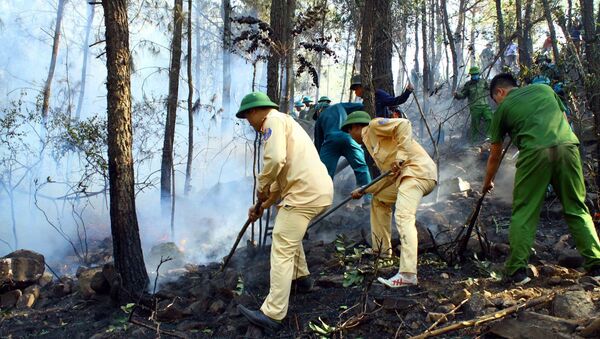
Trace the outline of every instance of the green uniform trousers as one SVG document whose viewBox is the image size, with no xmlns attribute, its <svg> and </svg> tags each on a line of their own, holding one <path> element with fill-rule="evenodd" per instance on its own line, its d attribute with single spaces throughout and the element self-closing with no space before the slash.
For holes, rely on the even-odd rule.
<svg viewBox="0 0 600 339">
<path fill-rule="evenodd" d="M 527 267 L 528 260 L 535 236 L 541 208 L 544 201 L 547 187 L 551 183 L 562 204 L 564 216 L 579 252 L 585 260 L 584 267 L 588 269 L 592 266 L 600 265 L 600 244 L 595 227 L 587 207 L 584 202 L 586 194 L 580 156 L 577 144 L 566 144 L 549 148 L 523 151 L 519 154 L 513 194 L 513 206 L 511 222 L 509 230 L 510 254 L 506 263 L 506 270 L 509 275 L 514 274 L 518 269 Z"/>
<path fill-rule="evenodd" d="M 475 106 L 470 108 L 471 121 L 470 134 L 470 139 L 472 143 L 474 143 L 490 136 L 490 127 L 492 116 L 492 112 L 489 106 Z"/>
</svg>

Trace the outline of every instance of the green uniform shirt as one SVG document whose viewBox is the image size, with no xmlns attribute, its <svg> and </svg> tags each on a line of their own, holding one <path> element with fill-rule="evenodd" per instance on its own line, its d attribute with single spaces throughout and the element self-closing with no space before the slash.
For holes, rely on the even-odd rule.
<svg viewBox="0 0 600 339">
<path fill-rule="evenodd" d="M 572 131 L 563 113 L 565 107 L 549 85 L 542 84 L 535 84 L 520 88 L 516 88 L 512 90 L 498 107 L 493 117 L 490 131 L 492 143 L 499 143 L 503 141 L 504 136 L 508 133 L 519 150 L 532 150 L 546 148 L 564 144 L 579 144 L 579 140 Z"/>
<path fill-rule="evenodd" d="M 472 80 L 468 81 L 460 91 L 456 93 L 456 99 L 461 100 L 468 97 L 468 101 L 470 109 L 475 108 L 485 107 L 489 107 L 488 99 L 487 98 L 489 94 L 489 87 L 488 82 L 482 79 L 476 80 L 478 81 Z"/>
</svg>

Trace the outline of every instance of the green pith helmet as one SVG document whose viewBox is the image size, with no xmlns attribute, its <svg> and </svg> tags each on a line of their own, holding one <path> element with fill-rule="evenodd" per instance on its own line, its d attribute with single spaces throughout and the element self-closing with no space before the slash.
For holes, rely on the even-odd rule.
<svg viewBox="0 0 600 339">
<path fill-rule="evenodd" d="M 324 96 L 320 97 L 318 101 L 319 103 L 324 102 L 331 102 L 332 100 L 327 96 Z"/>
<path fill-rule="evenodd" d="M 342 124 L 341 129 L 342 131 L 347 132 L 348 129 L 351 125 L 356 124 L 364 124 L 368 125 L 371 121 L 371 117 L 367 112 L 363 111 L 356 111 L 347 116 L 347 117 L 346 121 Z"/>
<path fill-rule="evenodd" d="M 474 66 L 469 69 L 469 74 L 471 75 L 480 74 L 480 70 L 479 67 L 475 66 Z"/>
<path fill-rule="evenodd" d="M 296 101 L 294 104 L 294 107 L 302 107 L 305 105 L 301 102 L 303 101 L 298 100 L 300 101 Z"/>
<path fill-rule="evenodd" d="M 246 111 L 253 108 L 264 107 L 271 107 L 277 109 L 280 107 L 271 101 L 269 97 L 265 93 L 259 92 L 252 92 L 243 98 L 238 111 L 236 114 L 236 117 L 241 119 L 245 118 Z"/>
<path fill-rule="evenodd" d="M 304 103 L 310 103 L 314 101 L 308 96 L 304 96 L 303 100 L 301 101 Z"/>
<path fill-rule="evenodd" d="M 360 75 L 353 75 L 351 79 L 351 83 L 350 90 L 355 90 L 358 86 L 362 86 L 361 77 Z"/>
</svg>

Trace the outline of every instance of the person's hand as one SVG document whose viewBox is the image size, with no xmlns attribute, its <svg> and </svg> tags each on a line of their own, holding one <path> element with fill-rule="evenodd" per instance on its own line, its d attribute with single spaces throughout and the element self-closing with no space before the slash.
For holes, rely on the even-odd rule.
<svg viewBox="0 0 600 339">
<path fill-rule="evenodd" d="M 401 169 L 403 162 L 403 161 L 397 161 L 393 163 L 390 170 L 391 170 L 390 176 L 391 175 L 392 177 L 396 177 L 401 173 Z"/>
<path fill-rule="evenodd" d="M 482 191 L 482 193 L 486 194 L 492 191 L 494 187 L 494 183 L 492 182 L 488 182 L 490 183 L 484 183 Z"/>
<path fill-rule="evenodd" d="M 259 201 L 265 201 L 269 199 L 270 193 L 268 189 L 263 192 L 259 191 L 257 191 L 257 197 Z"/>
<path fill-rule="evenodd" d="M 254 205 L 249 209 L 248 214 L 248 219 L 252 222 L 253 222 L 259 219 L 262 215 L 264 211 L 264 209 L 261 202 L 256 203 L 262 205 L 260 206 L 257 211 L 256 205 Z"/>
<path fill-rule="evenodd" d="M 408 83 L 406 87 L 406 90 L 411 92 L 414 91 L 414 88 L 412 84 L 410 83 Z"/>
<path fill-rule="evenodd" d="M 352 199 L 359 199 L 365 195 L 365 192 L 360 188 L 358 188 L 351 192 Z"/>
</svg>

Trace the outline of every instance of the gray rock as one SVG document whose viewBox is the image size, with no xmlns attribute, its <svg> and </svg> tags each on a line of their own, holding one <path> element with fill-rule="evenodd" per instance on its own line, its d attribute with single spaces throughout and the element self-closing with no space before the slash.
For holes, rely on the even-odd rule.
<svg viewBox="0 0 600 339">
<path fill-rule="evenodd" d="M 27 250 L 17 250 L 0 259 L 0 285 L 10 286 L 12 288 L 23 288 L 36 283 L 43 276 L 45 269 L 45 261 L 43 255 Z"/>
<path fill-rule="evenodd" d="M 103 268 L 97 267 L 95 268 L 86 268 L 79 271 L 77 276 L 78 278 L 78 287 L 82 297 L 85 299 L 89 299 L 95 294 L 95 290 L 91 287 L 91 283 L 93 278 L 96 274 L 101 274 Z"/>
<path fill-rule="evenodd" d="M 15 306 L 22 295 L 22 291 L 17 289 L 18 290 L 15 290 L 9 291 L 1 295 L 0 296 L 0 308 L 4 309 L 7 308 L 11 308 Z"/>
<path fill-rule="evenodd" d="M 582 319 L 589 318 L 594 311 L 595 307 L 590 295 L 589 292 L 581 290 L 577 290 L 573 291 L 567 291 L 556 296 L 552 303 L 551 310 L 552 308 L 552 314 L 557 317 L 571 319 Z"/>
<path fill-rule="evenodd" d="M 566 249 L 560 253 L 558 260 L 558 264 L 565 267 L 570 268 L 577 268 L 582 266 L 584 261 L 584 260 L 578 252 L 574 249 Z"/>
<path fill-rule="evenodd" d="M 490 331 L 491 333 L 503 338 L 526 339 L 533 338 L 554 339 L 573 338 L 573 333 L 577 327 L 577 323 L 572 321 L 527 311 L 519 314 L 517 318 L 509 317 L 503 319 L 492 327 Z"/>
<path fill-rule="evenodd" d="M 209 312 L 215 314 L 219 314 L 223 312 L 225 310 L 226 306 L 225 302 L 221 301 L 223 300 L 218 299 L 210 305 L 209 310 Z"/>
<path fill-rule="evenodd" d="M 464 306 L 465 314 L 470 318 L 474 318 L 485 314 L 486 305 L 491 304 L 481 293 L 478 292 L 473 294 L 469 300 Z"/>
</svg>

